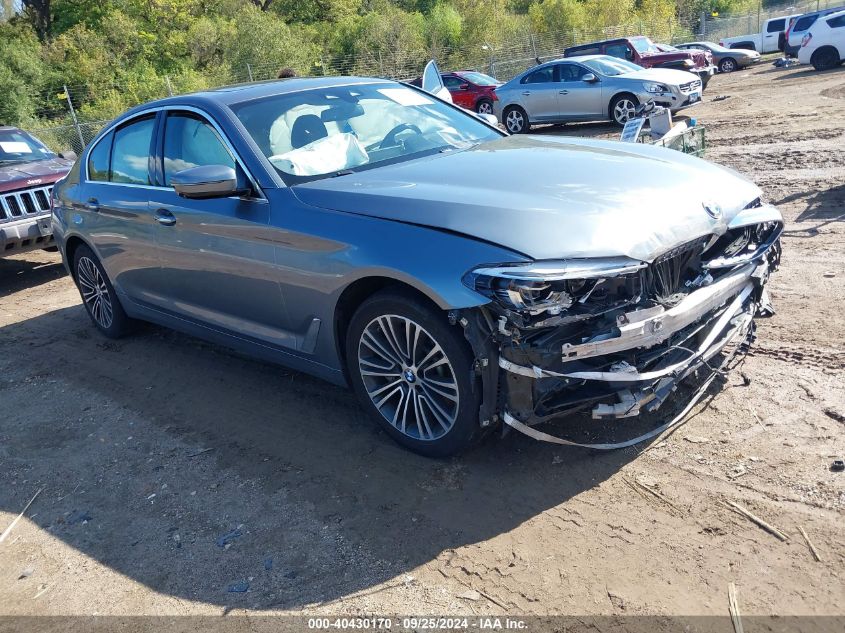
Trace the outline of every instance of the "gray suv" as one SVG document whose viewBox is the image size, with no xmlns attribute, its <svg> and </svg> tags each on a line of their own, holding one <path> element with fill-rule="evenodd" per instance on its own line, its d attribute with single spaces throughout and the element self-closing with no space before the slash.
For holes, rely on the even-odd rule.
<svg viewBox="0 0 845 633">
<path fill-rule="evenodd" d="M 756 313 L 767 308 L 765 284 L 776 263 L 782 220 L 777 209 L 760 201 L 760 189 L 732 171 L 668 149 L 616 142 L 506 135 L 479 117 L 416 88 L 385 80 L 345 77 L 288 79 L 169 98 L 137 107 L 108 124 L 54 191 L 53 227 L 56 241 L 94 325 L 106 336 L 123 336 L 137 319 L 168 326 L 352 388 L 389 435 L 412 450 L 431 456 L 452 455 L 503 424 L 520 429 L 582 409 L 607 422 L 659 409 L 682 380 L 715 366 L 715 355 L 750 338 Z"/>
</svg>

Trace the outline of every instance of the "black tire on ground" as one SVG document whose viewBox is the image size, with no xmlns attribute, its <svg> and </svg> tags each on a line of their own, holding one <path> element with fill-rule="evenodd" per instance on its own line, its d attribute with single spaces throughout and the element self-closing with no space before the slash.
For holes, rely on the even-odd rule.
<svg viewBox="0 0 845 633">
<path fill-rule="evenodd" d="M 460 327 L 450 325 L 445 312 L 409 293 L 388 289 L 373 295 L 362 304 L 351 319 L 347 332 L 345 349 L 348 375 L 354 390 L 362 405 L 381 425 L 389 436 L 403 446 L 419 454 L 430 457 L 445 457 L 461 452 L 477 442 L 484 434 L 479 421 L 481 392 L 480 383 L 473 371 L 473 355 Z M 439 399 L 440 417 L 428 403 Z M 457 397 L 457 401 L 441 398 L 444 393 Z M 389 330 L 396 333 L 392 341 L 384 334 Z M 434 379 L 436 384 L 439 392 L 430 391 Z M 433 351 L 435 342 L 443 353 Z M 437 423 L 444 419 L 452 424 Z M 441 385 L 453 385 L 447 389 Z"/>
<path fill-rule="evenodd" d="M 609 107 L 609 115 L 611 120 L 616 124 L 623 127 L 629 117 L 633 114 L 634 110 L 639 104 L 637 97 L 629 93 L 624 93 L 614 97 L 611 101 Z M 622 110 L 624 110 L 625 115 L 624 116 Z"/>
<path fill-rule="evenodd" d="M 811 63 L 816 70 L 820 71 L 834 68 L 841 63 L 837 49 L 830 46 L 826 46 L 820 48 L 813 53 L 811 57 Z"/>
<path fill-rule="evenodd" d="M 493 102 L 489 99 L 480 99 L 476 104 L 476 112 L 480 114 L 493 114 Z"/>
<path fill-rule="evenodd" d="M 719 66 L 719 71 L 722 73 L 729 73 L 734 71 L 738 69 L 738 65 L 735 59 L 731 57 L 726 57 L 720 61 Z"/>
<path fill-rule="evenodd" d="M 508 132 L 512 134 L 527 133 L 530 129 L 531 124 L 527 114 L 524 109 L 518 106 L 510 106 L 503 111 L 502 122 Z"/>
<path fill-rule="evenodd" d="M 134 321 L 127 316 L 122 307 L 114 289 L 99 260 L 90 248 L 86 245 L 81 245 L 75 250 L 72 266 L 73 278 L 80 292 L 86 311 L 97 329 L 108 338 L 119 338 L 131 331 Z"/>
</svg>

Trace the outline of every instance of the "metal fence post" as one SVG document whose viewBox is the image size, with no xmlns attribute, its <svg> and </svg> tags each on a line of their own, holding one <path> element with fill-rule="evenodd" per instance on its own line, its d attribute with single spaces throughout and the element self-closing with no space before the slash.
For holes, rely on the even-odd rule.
<svg viewBox="0 0 845 633">
<path fill-rule="evenodd" d="M 165 76 L 166 87 L 168 92 L 168 96 L 173 96 L 173 92 L 171 83 L 170 79 L 168 75 Z"/>
<path fill-rule="evenodd" d="M 705 39 L 707 27 L 706 24 L 706 12 L 702 11 L 700 18 L 700 27 L 701 39 Z"/>
<path fill-rule="evenodd" d="M 84 139 L 76 114 L 75 110 L 72 103 L 71 96 L 66 85 L 63 85 L 65 95 L 69 108 L 72 117 L 73 123 L 78 135 L 80 143 L 80 153 L 85 147 L 85 143 Z"/>
<path fill-rule="evenodd" d="M 253 76 L 251 66 L 248 62 L 246 65 L 247 67 L 249 82 L 253 82 Z"/>
</svg>

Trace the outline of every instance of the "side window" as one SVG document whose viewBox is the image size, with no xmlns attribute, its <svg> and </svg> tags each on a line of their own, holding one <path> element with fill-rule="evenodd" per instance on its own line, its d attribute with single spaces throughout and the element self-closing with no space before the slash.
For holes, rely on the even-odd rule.
<svg viewBox="0 0 845 633">
<path fill-rule="evenodd" d="M 632 59 L 632 54 L 626 42 L 617 44 L 611 44 L 606 46 L 605 52 L 607 55 L 622 59 Z"/>
<path fill-rule="evenodd" d="M 574 64 L 559 64 L 559 76 L 561 82 L 573 82 L 580 81 L 583 75 L 587 74 L 589 71 L 584 67 Z"/>
<path fill-rule="evenodd" d="M 829 19 L 826 23 L 832 28 L 840 28 L 845 26 L 845 14 L 837 17 Z"/>
<path fill-rule="evenodd" d="M 235 168 L 235 161 L 224 145 L 214 128 L 208 123 L 196 115 L 185 113 L 172 113 L 167 116 L 164 143 L 164 177 L 166 186 L 170 186 L 170 180 L 173 174 L 182 170 L 205 165 L 222 165 Z"/>
<path fill-rule="evenodd" d="M 443 76 L 444 85 L 449 89 L 457 89 L 466 82 L 458 77 L 454 76 Z"/>
<path fill-rule="evenodd" d="M 767 32 L 771 33 L 783 31 L 785 28 L 785 18 L 770 21 L 767 25 Z"/>
<path fill-rule="evenodd" d="M 522 79 L 521 83 L 526 84 L 554 82 L 554 66 L 546 66 L 535 71 L 527 75 Z"/>
<path fill-rule="evenodd" d="M 137 120 L 117 130 L 114 135 L 110 173 L 109 181 L 121 183 L 147 185 L 151 184 L 149 174 L 149 158 L 155 118 L 150 117 L 141 120 Z"/>
<path fill-rule="evenodd" d="M 792 29 L 793 32 L 802 32 L 806 30 L 811 27 L 816 20 L 818 16 L 808 16 L 799 19 L 794 25 Z"/>
<path fill-rule="evenodd" d="M 114 134 L 110 133 L 103 137 L 91 151 L 88 158 L 88 181 L 109 181 L 109 167 L 112 145 Z"/>
</svg>

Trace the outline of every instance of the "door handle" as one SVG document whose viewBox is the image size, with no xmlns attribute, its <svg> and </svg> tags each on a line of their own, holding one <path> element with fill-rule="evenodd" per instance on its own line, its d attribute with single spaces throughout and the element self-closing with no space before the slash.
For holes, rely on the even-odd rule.
<svg viewBox="0 0 845 633">
<path fill-rule="evenodd" d="M 531 94 L 530 91 L 523 91 L 522 94 L 523 96 L 527 96 Z"/>
<path fill-rule="evenodd" d="M 570 92 L 567 90 L 561 90 L 560 89 L 559 94 L 564 95 L 568 94 Z"/>
<path fill-rule="evenodd" d="M 176 219 L 173 214 L 169 211 L 165 209 L 158 209 L 155 214 L 155 220 L 160 224 L 164 226 L 172 226 L 176 224 Z"/>
<path fill-rule="evenodd" d="M 99 212 L 100 207 L 99 203 L 97 199 L 92 197 L 87 200 L 84 206 L 87 210 L 94 212 Z"/>
</svg>

